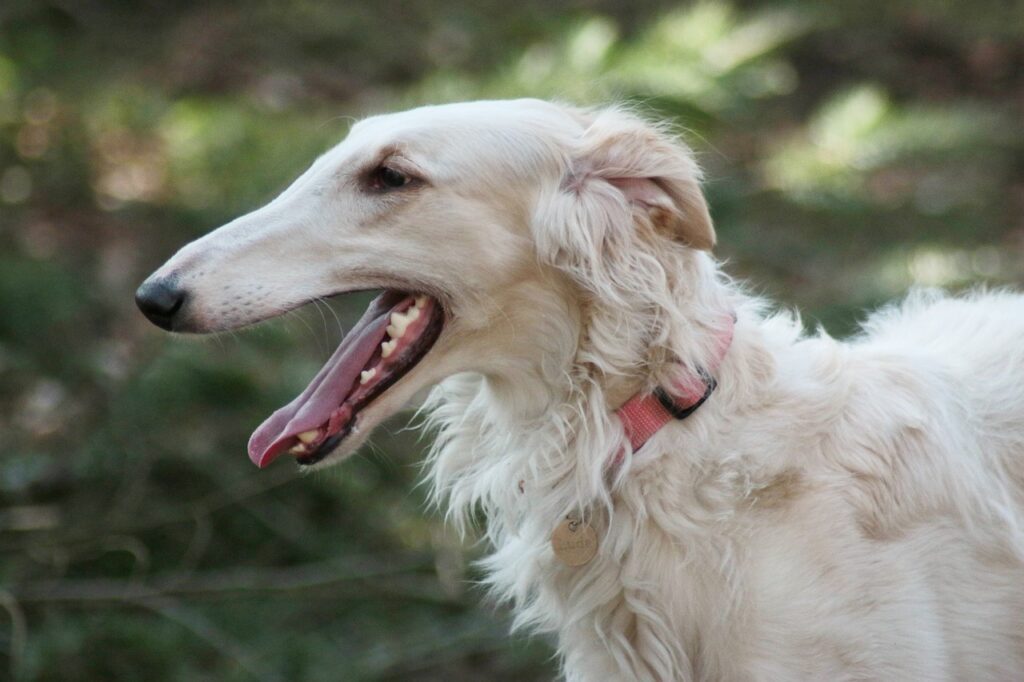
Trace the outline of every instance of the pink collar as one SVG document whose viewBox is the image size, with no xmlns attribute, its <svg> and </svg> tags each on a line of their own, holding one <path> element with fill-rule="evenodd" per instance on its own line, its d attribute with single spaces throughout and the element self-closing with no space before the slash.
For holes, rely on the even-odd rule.
<svg viewBox="0 0 1024 682">
<path fill-rule="evenodd" d="M 716 352 L 708 369 L 700 368 L 690 372 L 684 364 L 681 379 L 669 390 L 659 385 L 652 393 L 639 393 L 630 398 L 616 411 L 634 453 L 638 450 L 659 430 L 674 419 L 685 419 L 698 409 L 707 399 L 718 385 L 712 373 L 716 373 L 732 343 L 736 321 L 736 314 L 729 314 L 725 325 L 717 336 Z M 620 448 L 608 464 L 606 473 L 611 479 L 622 465 L 625 455 L 625 448 Z M 517 487 L 520 493 L 525 492 L 525 480 L 520 480 Z"/>
<path fill-rule="evenodd" d="M 682 420 L 689 416 L 705 402 L 717 386 L 714 376 L 732 343 L 736 319 L 734 315 L 730 315 L 726 325 L 717 336 L 716 353 L 712 360 L 712 365 L 707 368 L 699 367 L 692 371 L 683 364 L 680 379 L 670 387 L 659 386 L 652 392 L 637 393 L 616 411 L 634 453 L 638 450 L 659 430 L 674 419 Z M 621 465 L 625 454 L 624 449 L 620 449 L 609 464 L 609 472 L 616 472 Z"/>
</svg>

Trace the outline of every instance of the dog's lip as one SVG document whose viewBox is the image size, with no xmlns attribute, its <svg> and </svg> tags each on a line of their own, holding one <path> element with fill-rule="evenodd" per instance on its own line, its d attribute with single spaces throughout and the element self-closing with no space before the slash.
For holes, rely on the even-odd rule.
<svg viewBox="0 0 1024 682">
<path fill-rule="evenodd" d="M 300 464 L 315 463 L 330 453 L 352 429 L 357 413 L 386 391 L 425 356 L 440 335 L 446 315 L 438 300 L 428 296 L 419 297 L 389 288 L 374 300 L 360 320 L 344 338 L 336 351 L 303 392 L 288 404 L 278 410 L 254 431 L 248 446 L 250 459 L 258 466 L 265 467 L 285 451 L 299 444 L 298 435 L 314 430 L 320 442 L 297 448 Z M 407 344 L 389 361 L 382 358 L 381 344 L 395 323 L 393 314 L 410 312 L 414 306 L 421 311 L 415 319 L 419 322 L 408 322 L 409 329 L 419 328 L 415 334 L 396 333 L 394 339 L 408 339 Z M 368 382 L 366 389 L 358 381 L 361 372 L 372 367 L 380 367 L 380 380 Z M 303 447 L 315 446 L 311 452 L 302 452 Z"/>
</svg>

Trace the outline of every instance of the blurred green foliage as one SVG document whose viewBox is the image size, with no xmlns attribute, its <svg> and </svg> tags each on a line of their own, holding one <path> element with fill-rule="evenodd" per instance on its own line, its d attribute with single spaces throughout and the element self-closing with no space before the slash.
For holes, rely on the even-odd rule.
<svg viewBox="0 0 1024 682">
<path fill-rule="evenodd" d="M 360 456 L 331 472 L 298 479 L 286 463 L 257 473 L 243 454 L 250 429 L 303 386 L 357 312 L 360 302 L 344 299 L 238 334 L 197 342 L 167 337 L 145 323 L 131 305 L 134 286 L 178 246 L 274 195 L 321 151 L 343 137 L 353 116 L 429 102 L 528 95 L 591 102 L 627 99 L 677 123 L 703 159 L 723 257 L 754 289 L 805 309 L 809 323 L 842 335 L 854 329 L 861 310 L 918 285 L 1020 284 L 1024 273 L 1024 5 L 999 1 L 669 3 L 658 0 L 499 3 L 495 0 L 355 3 L 296 2 L 7 0 L 0 8 L 0 609 L 0 677 L 24 680 L 522 680 L 551 678 L 550 644 L 508 635 L 505 612 L 481 605 L 470 561 L 482 548 L 451 536 L 415 486 L 422 444 L 399 417 Z"/>
</svg>

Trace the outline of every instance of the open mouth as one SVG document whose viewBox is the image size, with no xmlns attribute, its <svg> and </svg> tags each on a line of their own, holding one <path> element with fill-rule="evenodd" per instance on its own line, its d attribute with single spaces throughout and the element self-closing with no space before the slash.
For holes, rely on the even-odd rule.
<svg viewBox="0 0 1024 682">
<path fill-rule="evenodd" d="M 249 458 L 262 469 L 283 453 L 291 453 L 301 465 L 311 465 L 326 457 L 353 431 L 359 413 L 384 393 L 423 359 L 437 340 L 444 324 L 444 313 L 439 303 L 431 297 L 389 290 L 375 298 L 359 321 L 344 338 L 335 352 L 302 393 L 290 403 L 274 412 L 251 436 L 248 446 Z"/>
</svg>

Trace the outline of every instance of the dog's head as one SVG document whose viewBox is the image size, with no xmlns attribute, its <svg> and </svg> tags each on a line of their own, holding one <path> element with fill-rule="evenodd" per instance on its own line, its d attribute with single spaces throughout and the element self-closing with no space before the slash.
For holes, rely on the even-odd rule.
<svg viewBox="0 0 1024 682">
<path fill-rule="evenodd" d="M 417 391 L 452 374 L 469 371 L 513 382 L 519 374 L 564 375 L 586 344 L 602 342 L 619 349 L 621 363 L 635 362 L 639 347 L 658 342 L 659 297 L 674 295 L 679 263 L 714 244 L 714 233 L 699 186 L 699 172 L 688 150 L 663 131 L 622 110 L 582 110 L 534 100 L 468 103 L 424 108 L 364 120 L 272 202 L 184 247 L 140 287 L 136 297 L 141 310 L 158 325 L 172 331 L 202 333 L 236 328 L 274 317 L 311 301 L 344 292 L 383 289 L 306 390 L 257 429 L 249 444 L 250 457 L 261 467 L 287 450 L 306 466 L 339 459 L 355 450 L 381 421 L 402 407 Z M 621 329 L 625 315 L 645 315 L 639 328 Z M 601 354 L 612 365 L 617 353 Z"/>
</svg>

